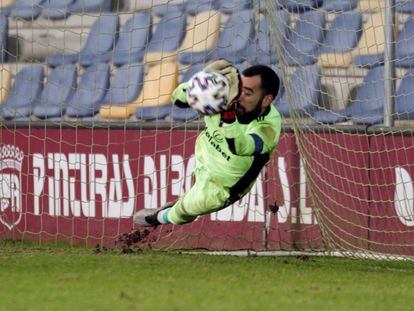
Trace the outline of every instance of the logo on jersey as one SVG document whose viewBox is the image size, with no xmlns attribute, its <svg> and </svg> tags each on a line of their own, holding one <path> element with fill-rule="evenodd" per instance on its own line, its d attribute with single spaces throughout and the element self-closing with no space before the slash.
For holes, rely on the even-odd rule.
<svg viewBox="0 0 414 311">
<path fill-rule="evenodd" d="M 24 154 L 19 148 L 12 145 L 3 145 L 0 149 L 0 223 L 7 227 L 10 230 L 20 222 L 22 218 L 22 204 L 21 181 L 22 162 L 24 158 Z"/>
</svg>

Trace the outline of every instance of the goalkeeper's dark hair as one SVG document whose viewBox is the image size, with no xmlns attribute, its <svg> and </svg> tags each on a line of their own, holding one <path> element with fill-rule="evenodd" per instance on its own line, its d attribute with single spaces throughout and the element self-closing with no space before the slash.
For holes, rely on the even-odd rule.
<svg viewBox="0 0 414 311">
<path fill-rule="evenodd" d="M 280 80 L 278 76 L 274 70 L 267 66 L 258 64 L 260 65 L 254 65 L 243 70 L 242 75 L 248 77 L 259 75 L 261 78 L 261 86 L 264 91 L 265 95 L 271 94 L 275 99 L 279 90 Z"/>
</svg>

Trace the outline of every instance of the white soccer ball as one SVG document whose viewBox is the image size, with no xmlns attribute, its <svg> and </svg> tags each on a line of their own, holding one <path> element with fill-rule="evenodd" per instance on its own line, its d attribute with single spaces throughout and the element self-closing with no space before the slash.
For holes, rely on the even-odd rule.
<svg viewBox="0 0 414 311">
<path fill-rule="evenodd" d="M 229 90 L 229 84 L 227 79 L 219 73 L 215 72 L 210 72 L 200 71 L 193 76 L 188 82 L 187 95 L 187 99 L 189 106 L 204 115 L 212 115 L 217 114 L 227 109 Z"/>
</svg>

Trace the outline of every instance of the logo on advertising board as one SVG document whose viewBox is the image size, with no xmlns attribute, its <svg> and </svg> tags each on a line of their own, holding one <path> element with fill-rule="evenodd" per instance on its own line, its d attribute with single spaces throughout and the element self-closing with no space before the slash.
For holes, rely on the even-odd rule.
<svg viewBox="0 0 414 311">
<path fill-rule="evenodd" d="M 0 222 L 10 230 L 20 222 L 22 218 L 22 205 L 21 182 L 22 163 L 24 158 L 23 152 L 17 147 L 10 145 L 3 145 L 0 149 Z"/>
</svg>

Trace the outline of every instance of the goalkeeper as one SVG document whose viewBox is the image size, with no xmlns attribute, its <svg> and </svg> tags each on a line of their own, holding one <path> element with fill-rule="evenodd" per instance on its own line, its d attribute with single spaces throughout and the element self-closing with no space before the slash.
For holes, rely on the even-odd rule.
<svg viewBox="0 0 414 311">
<path fill-rule="evenodd" d="M 269 67 L 262 65 L 255 65 L 244 70 L 241 77 L 237 69 L 229 62 L 225 60 L 217 60 L 206 66 L 203 70 L 218 72 L 226 77 L 230 84 L 229 103 L 226 111 L 204 117 L 206 127 L 197 138 L 195 147 L 196 167 L 194 171 L 195 181 L 193 187 L 176 201 L 156 209 L 143 209 L 134 214 L 133 220 L 136 225 L 147 227 L 170 223 L 175 224 L 185 224 L 193 221 L 199 216 L 218 211 L 234 203 L 244 196 L 250 190 L 261 170 L 275 152 L 279 139 L 281 128 L 281 116 L 272 104 L 279 90 L 279 79 L 276 73 Z M 173 103 L 180 107 L 188 107 L 186 89 L 188 83 L 182 83 L 177 87 L 172 96 Z"/>
</svg>

